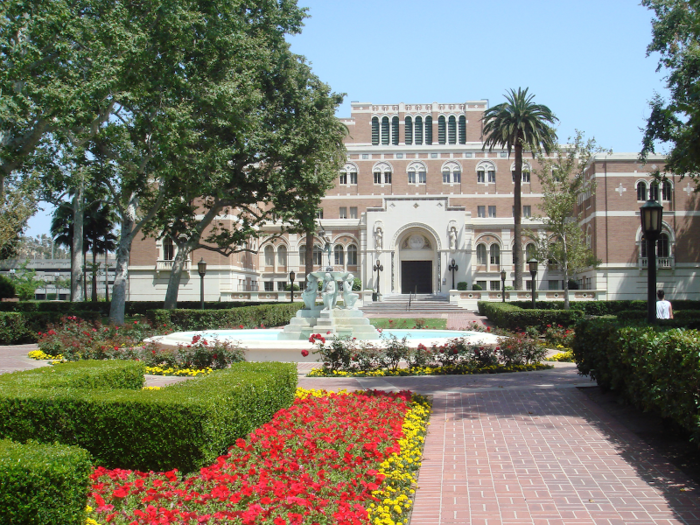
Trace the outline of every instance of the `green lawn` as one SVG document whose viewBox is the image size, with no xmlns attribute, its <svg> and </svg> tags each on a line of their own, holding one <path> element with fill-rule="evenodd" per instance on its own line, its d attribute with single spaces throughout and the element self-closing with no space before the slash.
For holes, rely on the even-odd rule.
<svg viewBox="0 0 700 525">
<path fill-rule="evenodd" d="M 381 329 L 391 328 L 400 329 L 411 329 L 418 328 L 420 324 L 424 322 L 422 328 L 429 329 L 446 329 L 447 319 L 441 318 L 376 318 L 370 319 L 370 323 L 376 328 Z"/>
</svg>

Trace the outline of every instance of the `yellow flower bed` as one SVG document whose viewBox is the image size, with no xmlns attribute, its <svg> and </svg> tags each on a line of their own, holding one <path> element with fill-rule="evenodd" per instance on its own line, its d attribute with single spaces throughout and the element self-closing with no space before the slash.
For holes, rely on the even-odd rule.
<svg viewBox="0 0 700 525">
<path fill-rule="evenodd" d="M 177 369 L 170 367 L 166 368 L 155 366 L 157 367 L 146 367 L 146 374 L 152 375 L 173 376 L 183 376 L 194 377 L 203 375 L 207 375 L 212 372 L 212 368 L 200 369 Z"/>
<path fill-rule="evenodd" d="M 565 350 L 567 351 L 560 352 L 551 356 L 545 359 L 548 361 L 565 362 L 574 362 L 573 350 Z"/>
<path fill-rule="evenodd" d="M 61 361 L 64 357 L 61 355 L 54 356 L 47 354 L 41 350 L 33 350 L 28 353 L 28 357 L 32 359 L 39 360 L 56 360 Z"/>
</svg>

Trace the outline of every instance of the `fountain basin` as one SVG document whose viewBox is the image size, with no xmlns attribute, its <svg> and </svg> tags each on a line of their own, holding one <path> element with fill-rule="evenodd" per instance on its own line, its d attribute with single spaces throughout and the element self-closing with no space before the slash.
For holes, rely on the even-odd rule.
<svg viewBox="0 0 700 525">
<path fill-rule="evenodd" d="M 251 361 L 318 362 L 317 356 L 311 352 L 315 346 L 307 340 L 288 340 L 282 339 L 284 330 L 278 329 L 257 329 L 255 330 L 215 330 L 178 332 L 163 336 L 152 337 L 149 341 L 154 342 L 163 347 L 174 347 L 190 344 L 194 336 L 198 335 L 209 343 L 217 340 L 235 343 L 246 349 L 246 358 Z M 400 339 L 407 335 L 409 347 L 416 347 L 420 344 L 427 346 L 444 344 L 450 339 L 466 337 L 471 345 L 498 345 L 500 337 L 488 333 L 468 331 L 436 330 L 408 330 L 386 329 L 381 332 L 383 337 L 377 340 L 370 340 L 374 344 L 380 345 L 393 334 Z M 301 354 L 301 350 L 309 350 L 309 355 L 305 357 Z M 324 337 L 332 337 L 321 332 Z"/>
</svg>

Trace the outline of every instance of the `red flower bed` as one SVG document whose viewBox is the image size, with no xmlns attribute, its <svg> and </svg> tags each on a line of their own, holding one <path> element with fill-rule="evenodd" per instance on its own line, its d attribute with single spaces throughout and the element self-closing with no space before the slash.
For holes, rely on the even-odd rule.
<svg viewBox="0 0 700 525">
<path fill-rule="evenodd" d="M 377 499 L 372 495 L 385 479 L 377 470 L 392 454 L 400 451 L 399 440 L 403 437 L 402 424 L 410 406 L 411 395 L 407 392 L 395 393 L 369 392 L 361 394 L 328 394 L 322 397 L 297 398 L 290 408 L 278 412 L 271 422 L 254 431 L 246 441 L 242 439 L 214 464 L 184 479 L 177 472 L 149 473 L 99 468 L 93 474 L 92 495 L 88 504 L 96 510 L 89 516 L 101 523 L 136 524 L 201 523 L 212 524 L 225 523 L 289 525 L 296 524 L 365 524 L 369 522 L 368 506 Z"/>
</svg>

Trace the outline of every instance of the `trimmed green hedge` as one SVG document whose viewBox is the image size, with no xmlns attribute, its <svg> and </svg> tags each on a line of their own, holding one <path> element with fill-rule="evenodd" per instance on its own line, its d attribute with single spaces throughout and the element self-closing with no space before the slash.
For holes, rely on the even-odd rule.
<svg viewBox="0 0 700 525">
<path fill-rule="evenodd" d="M 164 471 L 176 468 L 184 472 L 189 472 L 211 463 L 238 439 L 270 420 L 275 412 L 293 403 L 297 379 L 296 365 L 286 363 L 238 363 L 229 368 L 161 390 L 137 390 L 143 382 L 143 363 L 128 361 L 81 361 L 0 376 L 0 437 L 22 442 L 32 439 L 43 442 L 56 442 L 83 447 L 91 453 L 99 464 L 109 467 Z"/>
<path fill-rule="evenodd" d="M 624 311 L 646 311 L 647 305 L 647 300 L 628 300 L 606 301 L 586 301 L 570 301 L 570 308 L 574 310 L 581 310 L 587 315 L 601 316 L 608 315 L 615 315 L 619 312 Z M 700 310 L 700 301 L 682 300 L 672 301 L 673 310 Z M 563 309 L 563 300 L 557 301 L 536 301 L 536 309 L 552 310 Z M 532 309 L 532 301 L 513 301 L 509 303 L 525 309 Z"/>
<path fill-rule="evenodd" d="M 86 517 L 85 510 L 89 489 L 89 477 L 93 469 L 90 454 L 81 448 L 55 444 L 40 444 L 36 443 L 20 444 L 5 440 L 0 440 L 0 524 L 15 524 L 52 525 L 60 524 L 73 525 L 84 525 Z"/>
<path fill-rule="evenodd" d="M 66 314 L 60 312 L 40 311 L 21 311 L 17 312 L 0 312 L 0 345 L 5 345 L 37 342 L 38 338 L 38 332 L 45 331 L 50 324 L 57 324 Z M 81 318 L 89 321 L 94 320 L 99 320 L 101 317 L 98 312 L 84 311 L 79 314 Z"/>
<path fill-rule="evenodd" d="M 673 322 L 663 322 L 661 326 L 635 325 L 624 324 L 614 319 L 595 319 L 582 321 L 577 324 L 573 350 L 579 372 L 592 376 L 604 390 L 614 390 L 640 409 L 653 412 L 670 419 L 693 434 L 695 440 L 700 439 L 700 362 L 698 357 L 700 350 L 700 333 L 696 330 L 688 330 L 667 327 Z"/>
<path fill-rule="evenodd" d="M 583 312 L 578 310 L 543 310 L 523 309 L 513 303 L 478 301 L 479 313 L 488 317 L 497 327 L 512 330 L 523 330 L 528 327 L 536 327 L 540 332 L 545 331 L 548 325 L 561 325 L 565 327 L 572 326 L 584 316 Z"/>
<path fill-rule="evenodd" d="M 183 331 L 232 328 L 237 328 L 241 325 L 248 327 L 262 326 L 271 327 L 284 325 L 288 324 L 290 319 L 295 316 L 297 311 L 304 307 L 304 303 L 278 303 L 274 304 L 261 305 L 222 310 L 186 310 L 182 309 L 170 310 L 152 310 L 147 313 L 147 319 L 155 326 L 160 326 L 167 323 L 173 324 Z"/>
</svg>

